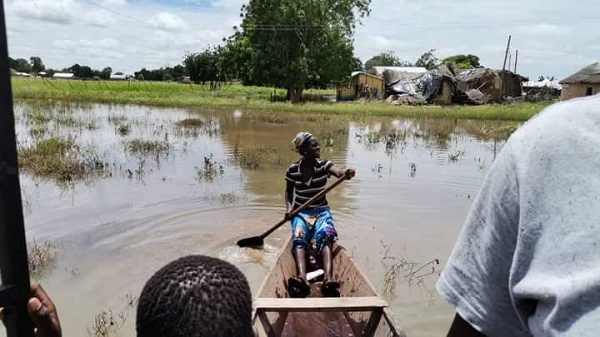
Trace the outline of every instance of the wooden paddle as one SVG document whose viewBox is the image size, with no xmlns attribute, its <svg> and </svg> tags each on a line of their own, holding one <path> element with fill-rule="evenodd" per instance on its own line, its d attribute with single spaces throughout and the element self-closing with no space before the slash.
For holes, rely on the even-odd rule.
<svg viewBox="0 0 600 337">
<path fill-rule="evenodd" d="M 282 225 L 288 221 L 287 219 L 283 219 L 260 236 L 256 236 L 242 239 L 237 242 L 237 245 L 241 247 L 259 247 L 263 246 L 264 242 L 264 238 L 268 236 Z M 342 182 L 348 178 L 345 174 L 339 178 L 333 183 L 317 194 L 308 200 L 306 202 L 290 213 L 290 218 L 292 218 L 309 206 L 314 202 L 330 191 Z"/>
</svg>

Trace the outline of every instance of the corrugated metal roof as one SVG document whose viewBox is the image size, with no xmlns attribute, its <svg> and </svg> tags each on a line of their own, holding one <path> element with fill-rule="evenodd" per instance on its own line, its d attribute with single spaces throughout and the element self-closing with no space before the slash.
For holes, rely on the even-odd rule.
<svg viewBox="0 0 600 337">
<path fill-rule="evenodd" d="M 58 78 L 73 78 L 74 76 L 74 74 L 72 73 L 54 73 L 53 77 Z"/>
<path fill-rule="evenodd" d="M 363 74 L 372 77 L 380 79 L 383 79 L 380 77 L 367 72 L 361 71 L 355 71 L 351 73 L 351 77 L 355 77 L 356 75 Z"/>
<path fill-rule="evenodd" d="M 400 72 L 413 73 L 418 74 L 427 72 L 427 69 L 423 67 L 402 67 L 382 66 L 376 66 L 372 68 L 371 72 L 377 75 L 383 74 L 382 73 L 386 70 L 388 70 Z"/>
</svg>

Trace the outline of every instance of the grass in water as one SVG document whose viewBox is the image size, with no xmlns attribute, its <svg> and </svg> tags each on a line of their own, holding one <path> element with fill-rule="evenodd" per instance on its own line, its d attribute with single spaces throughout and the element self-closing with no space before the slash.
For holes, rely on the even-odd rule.
<svg viewBox="0 0 600 337">
<path fill-rule="evenodd" d="M 115 316 L 110 308 L 108 311 L 103 311 L 97 315 L 94 319 L 94 324 L 90 327 L 88 329 L 89 334 L 98 337 L 107 337 L 115 335 L 122 327 L 125 324 L 126 318 L 125 314 L 122 312 L 116 315 Z"/>
<path fill-rule="evenodd" d="M 91 152 L 82 150 L 80 146 L 75 142 L 74 138 L 64 138 L 56 136 L 50 138 L 36 141 L 31 147 L 21 148 L 19 154 L 19 159 L 20 167 L 26 172 L 35 175 L 55 179 L 59 181 L 69 181 L 82 178 L 90 174 L 99 173 L 105 170 L 107 165 Z"/>
<path fill-rule="evenodd" d="M 45 242 L 39 246 L 34 239 L 33 243 L 29 244 L 28 251 L 28 258 L 29 272 L 32 278 L 39 279 L 43 277 L 48 272 L 53 268 L 56 258 L 58 251 L 58 247 L 54 244 L 49 242 Z"/>
<path fill-rule="evenodd" d="M 177 123 L 178 126 L 184 127 L 195 128 L 199 127 L 203 127 L 206 123 L 204 120 L 197 118 L 188 118 L 190 119 L 185 119 L 178 122 Z"/>
<path fill-rule="evenodd" d="M 129 134 L 130 132 L 130 125 L 126 124 L 121 124 L 116 128 L 117 132 L 120 136 L 125 136 Z"/>
<path fill-rule="evenodd" d="M 146 156 L 152 155 L 156 157 L 168 154 L 170 148 L 170 144 L 165 141 L 152 141 L 136 139 L 126 143 L 126 148 L 129 153 L 137 155 Z"/>
<path fill-rule="evenodd" d="M 238 195 L 233 192 L 228 192 L 230 193 L 222 193 L 220 196 L 220 200 L 221 204 L 226 205 L 230 205 L 237 204 L 241 201 L 247 199 L 247 197 Z"/>
<path fill-rule="evenodd" d="M 128 314 L 137 306 L 138 298 L 130 293 L 127 293 L 124 298 L 125 302 L 125 308 L 116 314 L 114 313 L 112 309 L 104 310 L 95 316 L 93 325 L 88 327 L 88 332 L 90 336 L 101 337 L 118 336 L 120 330 L 128 319 Z"/>
<path fill-rule="evenodd" d="M 206 181 L 211 182 L 215 180 L 215 178 L 222 176 L 224 173 L 224 169 L 223 165 L 213 160 L 213 156 L 212 154 L 208 157 L 204 157 L 204 163 L 203 167 L 195 167 L 197 179 L 201 181 Z"/>
<path fill-rule="evenodd" d="M 219 134 L 219 125 L 217 120 L 212 119 L 206 120 L 198 118 L 188 118 L 175 123 L 176 128 L 174 134 L 179 136 L 197 138 L 201 134 L 205 134 L 212 137 Z"/>
<path fill-rule="evenodd" d="M 409 286 L 416 285 L 420 287 L 424 287 L 428 292 L 432 292 L 425 286 L 425 277 L 432 275 L 439 275 L 439 270 L 437 267 L 440 263 L 437 258 L 424 263 L 411 262 L 402 256 L 394 256 L 390 255 L 390 246 L 381 241 L 381 243 L 384 249 L 384 254 L 382 261 L 386 268 L 386 272 L 384 276 L 383 292 L 384 296 L 390 298 L 395 295 L 397 280 L 401 278 L 407 280 Z"/>
<path fill-rule="evenodd" d="M 279 149 L 266 145 L 257 145 L 255 146 L 234 150 L 234 158 L 238 160 L 240 166 L 249 169 L 259 169 L 259 168 L 271 165 L 282 165 L 282 160 Z"/>
</svg>

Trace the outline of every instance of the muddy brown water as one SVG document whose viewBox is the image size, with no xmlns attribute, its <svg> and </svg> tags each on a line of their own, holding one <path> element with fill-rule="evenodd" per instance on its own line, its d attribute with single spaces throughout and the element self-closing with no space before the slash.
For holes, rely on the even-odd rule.
<svg viewBox="0 0 600 337">
<path fill-rule="evenodd" d="M 290 141 L 297 131 L 309 130 L 322 139 L 322 158 L 332 159 L 339 167 L 353 167 L 358 172 L 356 178 L 339 186 L 328 197 L 342 242 L 381 294 L 390 288 L 383 283 L 386 272 L 393 263 L 405 262 L 398 274 L 393 294 L 387 293 L 398 324 L 411 336 L 431 336 L 445 334 L 454 313 L 435 293 L 435 282 L 449 254 L 472 201 L 503 140 L 485 138 L 490 129 L 515 125 L 496 122 L 405 119 L 381 117 L 310 116 L 247 111 L 236 109 L 214 111 L 124 106 L 35 102 L 16 102 L 18 140 L 21 146 L 33 145 L 37 139 L 56 135 L 71 136 L 81 148 L 89 149 L 108 166 L 102 175 L 64 183 L 23 173 L 21 179 L 27 237 L 39 243 L 50 242 L 57 247 L 55 263 L 43 274 L 38 277 L 58 306 L 65 336 L 92 335 L 96 317 L 102 313 L 115 319 L 116 336 L 135 336 L 135 306 L 131 304 L 154 271 L 175 258 L 189 254 L 208 254 L 233 262 L 245 273 L 255 293 L 289 232 L 287 224 L 267 238 L 264 251 L 241 249 L 234 244 L 238 239 L 260 234 L 282 218 L 283 210 L 284 173 L 290 162 L 299 158 L 292 150 Z M 127 150 L 127 144 L 134 139 L 151 140 L 170 144 L 168 151 L 156 154 L 137 154 Z M 202 127 L 184 128 L 175 123 L 189 117 L 206 121 Z M 201 175 L 206 158 L 216 169 L 206 176 Z M 414 274 L 420 266 L 439 258 L 440 265 L 433 263 Z"/>
</svg>

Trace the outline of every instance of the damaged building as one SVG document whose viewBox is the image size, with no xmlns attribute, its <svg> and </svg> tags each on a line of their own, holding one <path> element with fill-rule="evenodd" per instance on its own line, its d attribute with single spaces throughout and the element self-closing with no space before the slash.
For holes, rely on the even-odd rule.
<svg viewBox="0 0 600 337">
<path fill-rule="evenodd" d="M 362 99 L 384 99 L 389 103 L 399 105 L 416 105 L 427 104 L 448 105 L 456 103 L 463 104 L 476 104 L 499 103 L 509 97 L 521 97 L 523 90 L 522 83 L 528 79 L 514 72 L 480 68 L 472 69 L 458 73 L 455 72 L 453 64 L 448 63 L 431 70 L 418 67 L 374 67 L 369 73 L 360 71 L 352 74 L 350 83 L 339 85 L 337 95 L 338 101 Z"/>
<path fill-rule="evenodd" d="M 436 69 L 428 71 L 423 67 L 421 72 L 413 71 L 412 72 L 387 69 L 382 74 L 386 85 L 386 97 L 388 101 L 397 104 L 430 104 L 447 105 L 452 104 L 456 90 L 454 75 L 447 66 L 441 66 Z"/>
<path fill-rule="evenodd" d="M 521 97 L 523 90 L 522 83 L 529 79 L 509 71 L 505 71 L 482 68 L 475 68 L 457 74 L 456 78 L 458 90 L 459 91 L 456 103 L 476 104 L 497 103 L 501 102 L 507 97 Z"/>
</svg>

